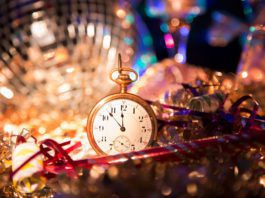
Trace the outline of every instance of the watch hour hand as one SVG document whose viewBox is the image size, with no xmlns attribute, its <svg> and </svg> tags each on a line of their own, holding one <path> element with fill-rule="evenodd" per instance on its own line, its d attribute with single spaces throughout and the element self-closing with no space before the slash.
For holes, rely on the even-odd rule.
<svg viewBox="0 0 265 198">
<path fill-rule="evenodd" d="M 121 116 L 122 120 L 122 124 L 121 131 L 125 131 L 126 130 L 124 126 L 124 115 L 122 111 Z"/>
</svg>

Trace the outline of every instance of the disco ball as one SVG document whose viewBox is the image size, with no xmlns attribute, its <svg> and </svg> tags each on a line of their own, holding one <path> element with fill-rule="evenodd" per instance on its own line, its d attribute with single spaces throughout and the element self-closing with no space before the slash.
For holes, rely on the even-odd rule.
<svg viewBox="0 0 265 198">
<path fill-rule="evenodd" d="M 15 111 L 27 111 L 34 108 L 36 113 L 56 111 L 63 112 L 70 111 L 81 114 L 88 114 L 89 110 L 96 101 L 110 92 L 115 85 L 110 81 L 108 76 L 110 71 L 116 65 L 118 52 L 122 54 L 124 65 L 132 66 L 141 73 L 148 64 L 155 60 L 152 50 L 152 41 L 143 23 L 128 1 L 82 0 L 17 0 L 13 1 L 3 0 L 0 3 L 0 34 L 1 38 L 0 47 L 0 116 L 11 109 Z"/>
</svg>

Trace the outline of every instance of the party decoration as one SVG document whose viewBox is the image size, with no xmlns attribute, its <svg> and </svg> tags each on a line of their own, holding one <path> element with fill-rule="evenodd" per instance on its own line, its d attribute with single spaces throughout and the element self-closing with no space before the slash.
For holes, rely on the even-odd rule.
<svg viewBox="0 0 265 198">
<path fill-rule="evenodd" d="M 123 54 L 125 64 L 134 65 L 134 68 L 141 72 L 156 59 L 152 49 L 152 44 L 144 42 L 144 38 L 150 38 L 149 33 L 141 19 L 128 2 L 98 0 L 94 1 L 47 1 L 40 0 L 25 3 L 21 1 L 15 2 L 1 2 L 2 9 L 0 19 L 1 26 L 0 31 L 1 38 L 5 38 L 5 42 L 1 43 L 0 58 L 0 103 L 0 117 L 13 111 L 16 116 L 24 118 L 33 114 L 48 116 L 52 113 L 57 114 L 62 112 L 75 113 L 85 115 L 95 102 L 105 94 L 111 92 L 113 85 L 107 77 L 114 65 L 114 61 L 119 51 Z M 135 63 L 141 61 L 142 55 L 146 59 L 137 67 Z M 15 16 L 11 13 L 21 13 Z M 103 86 L 98 86 L 100 82 Z"/>
<path fill-rule="evenodd" d="M 0 153 L 0 174 L 6 170 L 10 165 L 11 157 L 11 146 L 7 140 L 6 136 L 5 138 L 3 133 L 2 135 L 1 133 L 0 138 L 0 148 L 1 146 Z"/>
<path fill-rule="evenodd" d="M 43 165 L 41 170 L 40 166 L 36 166 L 36 173 L 30 172 L 35 169 L 30 169 L 27 179 L 20 182 L 15 183 L 14 188 L 5 186 L 5 193 L 11 195 L 18 192 L 24 194 L 29 191 L 33 195 L 38 195 L 42 194 L 51 195 L 52 189 L 43 188 L 45 183 L 61 192 L 68 194 L 74 194 L 82 196 L 84 192 L 78 189 L 83 189 L 79 185 L 88 179 L 94 185 L 104 185 L 100 179 L 106 174 L 112 179 L 121 179 L 122 175 L 119 175 L 120 167 L 127 167 L 127 171 L 141 171 L 136 167 L 141 167 L 142 164 L 148 163 L 154 165 L 162 164 L 163 167 L 173 163 L 179 164 L 186 163 L 192 165 L 203 162 L 206 156 L 210 163 L 213 163 L 219 152 L 228 157 L 235 159 L 244 151 L 248 151 L 250 146 L 253 149 L 259 148 L 263 145 L 265 140 L 263 123 L 265 119 L 257 115 L 258 103 L 250 96 L 244 96 L 240 98 L 230 107 L 229 112 L 225 112 L 221 107 L 215 112 L 205 112 L 195 111 L 190 109 L 147 101 L 151 105 L 160 105 L 160 110 L 164 114 L 170 111 L 170 117 L 162 116 L 158 118 L 158 124 L 160 129 L 162 125 L 167 125 L 176 128 L 170 132 L 168 127 L 168 132 L 178 134 L 183 131 L 183 137 L 172 141 L 167 139 L 161 146 L 139 151 L 99 157 L 91 156 L 81 159 L 74 159 L 69 155 L 80 148 L 81 143 L 79 142 L 67 148 L 65 148 L 70 142 L 59 143 L 51 139 L 46 139 L 36 144 L 34 140 L 32 143 L 27 143 L 24 136 L 17 138 L 17 143 L 16 148 L 21 148 L 20 151 L 14 151 L 13 156 L 24 149 L 29 149 L 31 153 L 26 160 L 18 166 L 14 167 L 11 175 L 15 180 L 16 176 L 22 176 L 27 174 L 27 167 L 30 165 L 34 166 L 36 161 L 41 157 Z M 206 128 L 198 128 L 199 136 L 193 134 L 187 139 L 186 134 L 187 130 L 195 131 L 195 128 L 190 125 L 190 121 L 194 121 L 193 125 L 197 119 L 202 123 L 208 123 Z M 52 178 L 53 178 L 67 186 L 72 184 L 79 187 L 74 190 L 66 191 L 55 185 Z M 248 110 L 240 106 L 248 100 L 253 101 L 253 110 Z M 192 91 L 196 95 L 200 93 L 198 88 L 184 83 L 183 87 Z M 212 130 L 216 131 L 210 126 L 216 126 L 221 133 L 214 135 L 208 132 Z M 251 115 L 249 118 L 242 116 L 243 111 Z M 151 192 L 145 189 L 144 193 Z M 194 192 L 190 188 L 189 193 Z M 65 178 L 62 174 L 66 175 L 68 179 Z M 150 170 L 145 173 L 150 174 Z M 41 180 L 36 178 L 41 176 Z M 112 189 L 114 184 L 111 182 Z M 85 173 L 89 170 L 89 174 Z M 105 190 L 104 193 L 109 193 Z M 164 182 L 170 182 L 170 180 Z"/>
<path fill-rule="evenodd" d="M 164 98 L 165 103 L 168 104 L 175 105 L 181 107 L 186 107 L 188 106 L 188 102 L 193 96 L 192 92 L 190 90 L 182 88 L 183 89 L 175 90 L 177 91 L 172 90 L 170 91 L 166 91 Z"/>
<path fill-rule="evenodd" d="M 222 93 L 217 93 L 213 94 L 205 95 L 194 97 L 189 101 L 188 106 L 190 109 L 203 112 L 214 112 L 218 109 L 224 104 L 226 96 Z"/>
<path fill-rule="evenodd" d="M 239 196 L 263 196 L 265 191 L 263 186 L 264 164 L 261 157 L 264 153 L 264 146 L 260 145 L 255 145 L 249 150 L 245 147 L 241 147 L 241 152 L 237 156 L 233 155 L 223 155 L 222 151 L 210 152 L 211 149 L 205 151 L 202 158 L 185 162 L 158 162 L 147 158 L 140 163 L 139 161 L 128 161 L 119 165 L 112 165 L 107 169 L 103 166 L 94 165 L 89 171 L 85 170 L 80 173 L 80 178 L 76 180 L 70 179 L 65 175 L 60 176 L 56 182 L 49 183 L 58 193 L 54 193 L 54 196 L 60 195 L 61 196 L 110 196 L 115 193 L 116 195 L 121 197 L 128 196 L 128 192 L 133 194 L 137 197 L 159 196 L 157 197 L 170 196 L 216 196 L 214 195 L 239 197 Z M 94 187 L 87 188 L 88 184 Z"/>
<path fill-rule="evenodd" d="M 237 84 L 239 91 L 243 94 L 247 94 L 251 93 L 258 100 L 263 110 L 265 106 L 264 101 L 264 85 L 263 81 L 264 77 L 264 66 L 265 58 L 264 60 L 265 38 L 265 28 L 263 24 L 258 24 L 249 28 L 249 33 L 247 38 L 247 42 L 241 57 L 240 63 L 238 69 Z M 261 17 L 265 15 L 263 10 L 261 13 Z"/>
<path fill-rule="evenodd" d="M 240 143 L 242 147 L 242 143 L 247 146 L 248 142 L 253 141 L 253 140 L 259 142 L 264 143 L 265 139 L 263 130 L 252 129 L 250 133 L 245 133 L 233 135 L 229 135 L 218 137 L 209 138 L 197 140 L 190 142 L 162 147 L 149 149 L 148 150 L 138 151 L 126 154 L 110 156 L 92 159 L 94 160 L 91 162 L 96 164 L 101 163 L 113 164 L 122 163 L 128 160 L 136 160 L 148 158 L 159 160 L 168 160 L 179 161 L 186 160 L 189 158 L 194 158 L 199 157 L 200 153 L 207 147 L 214 149 L 218 146 L 222 146 L 225 151 L 228 146 L 227 151 L 232 150 Z M 78 161 L 77 164 L 85 163 L 90 164 L 90 159 Z"/>
<path fill-rule="evenodd" d="M 158 100 L 164 102 L 166 92 L 176 92 L 183 87 L 182 84 L 183 83 L 193 84 L 197 79 L 199 79 L 207 81 L 208 79 L 207 73 L 201 68 L 188 65 L 181 64 L 173 59 L 166 59 L 161 62 L 153 65 L 152 67 L 148 68 L 144 74 L 138 82 L 136 82 L 130 90 L 130 92 L 138 95 L 146 99 L 154 101 Z"/>
<path fill-rule="evenodd" d="M 13 183 L 16 188 L 17 188 L 19 192 L 24 193 L 31 193 L 44 187 L 46 183 L 46 179 L 42 176 L 36 174 L 44 170 L 43 169 L 43 157 L 42 155 L 38 155 L 28 163 L 21 167 L 21 169 L 13 175 Z M 15 149 L 12 154 L 12 170 L 14 171 L 20 167 L 23 163 L 35 154 L 39 152 L 39 148 L 37 144 L 28 142 L 29 143 L 24 143 L 17 145 Z"/>
<path fill-rule="evenodd" d="M 145 150 L 122 154 L 79 160 L 74 161 L 69 157 L 68 152 L 69 152 L 77 147 L 75 146 L 66 150 L 63 149 L 61 145 L 52 140 L 46 140 L 40 145 L 47 145 L 46 150 L 55 150 L 55 156 L 48 156 L 45 150 L 40 151 L 49 158 L 45 166 L 45 170 L 46 174 L 50 172 L 57 175 L 66 172 L 69 176 L 73 177 L 73 173 L 79 168 L 90 169 L 90 175 L 95 179 L 99 178 L 105 171 L 107 169 L 112 172 L 113 166 L 115 165 L 123 164 L 126 162 L 132 161 L 134 165 L 139 166 L 143 161 L 142 160 L 153 160 L 161 162 L 184 162 L 192 159 L 194 160 L 198 159 L 205 154 L 205 150 L 213 152 L 217 152 L 221 149 L 223 153 L 225 153 L 234 157 L 239 155 L 241 151 L 247 149 L 251 144 L 258 143 L 264 144 L 265 139 L 264 130 L 253 125 L 251 128 L 246 127 L 239 133 L 231 135 L 226 135 L 218 137 L 214 137 L 208 138 L 161 147 L 153 148 Z M 118 174 L 111 173 L 111 178 Z M 20 170 L 14 170 L 17 171 L 23 170 L 20 166 Z M 29 159 L 34 161 L 34 158 Z M 56 163 L 60 161 L 62 163 Z"/>
</svg>

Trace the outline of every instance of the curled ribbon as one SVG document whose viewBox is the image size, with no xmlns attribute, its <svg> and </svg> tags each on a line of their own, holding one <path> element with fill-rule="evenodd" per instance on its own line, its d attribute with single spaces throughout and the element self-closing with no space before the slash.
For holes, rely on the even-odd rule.
<svg viewBox="0 0 265 198">
<path fill-rule="evenodd" d="M 63 149 L 63 147 L 71 143 L 70 142 L 70 141 L 65 142 L 61 144 L 60 144 L 55 141 L 51 139 L 46 139 L 40 143 L 40 150 L 34 154 L 26 160 L 16 169 L 11 173 L 10 177 L 13 178 L 15 174 L 16 174 L 26 165 L 31 161 L 34 160 L 37 156 L 42 155 L 46 157 L 46 159 L 44 162 L 44 171 L 48 165 L 51 165 L 64 164 L 66 170 L 74 169 L 75 167 L 74 160 L 73 162 L 72 158 L 67 154 L 81 146 L 81 142 L 78 142 L 72 146 L 67 149 Z M 53 172 L 50 166 L 49 173 L 53 173 Z M 49 154 L 53 150 L 54 154 L 54 155 Z"/>
<path fill-rule="evenodd" d="M 246 120 L 246 126 L 243 127 L 251 127 L 249 126 L 256 124 L 254 123 L 261 124 L 265 123 L 265 117 L 262 117 L 256 114 L 259 108 L 258 102 L 251 96 L 249 94 L 238 99 L 230 108 L 228 112 L 229 113 L 224 112 L 222 107 L 220 107 L 220 110 L 214 113 L 201 112 L 187 109 L 185 108 L 173 106 L 165 104 L 159 104 L 162 108 L 167 109 L 173 110 L 174 112 L 174 116 L 184 115 L 195 116 L 206 119 L 213 120 L 218 120 L 222 118 L 232 125 L 234 125 L 239 119 Z M 176 126 L 181 127 L 186 126 L 186 124 L 188 124 L 183 121 L 177 121 L 165 120 L 160 118 L 159 117 L 158 122 L 160 124 L 160 128 L 161 128 L 166 125 Z M 252 102 L 253 104 L 253 109 L 251 110 L 244 108 L 239 108 L 242 103 L 248 101 L 248 100 Z M 239 114 L 244 113 L 242 112 L 250 114 L 249 118 L 243 117 Z M 147 104 L 154 105 L 155 103 L 147 100 Z"/>
</svg>

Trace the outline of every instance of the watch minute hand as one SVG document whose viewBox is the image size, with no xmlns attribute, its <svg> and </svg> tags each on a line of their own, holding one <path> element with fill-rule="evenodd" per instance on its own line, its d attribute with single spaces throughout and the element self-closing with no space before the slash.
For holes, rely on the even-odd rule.
<svg viewBox="0 0 265 198">
<path fill-rule="evenodd" d="M 108 112 L 109 114 L 115 121 L 121 128 L 122 126 L 115 118 L 112 113 Z"/>
</svg>

